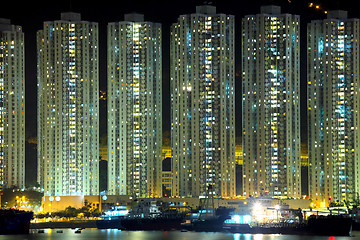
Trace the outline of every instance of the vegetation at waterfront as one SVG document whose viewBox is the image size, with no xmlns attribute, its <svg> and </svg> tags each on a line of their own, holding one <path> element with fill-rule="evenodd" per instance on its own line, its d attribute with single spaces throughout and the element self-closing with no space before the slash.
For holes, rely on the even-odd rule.
<svg viewBox="0 0 360 240">
<path fill-rule="evenodd" d="M 77 217 L 80 218 L 100 217 L 101 213 L 98 208 L 91 208 L 91 204 L 88 204 L 81 208 L 76 208 L 69 206 L 65 209 L 66 210 L 56 212 L 48 213 L 41 213 L 36 215 L 36 218 L 58 217 L 61 218 L 68 218 L 68 219 Z"/>
<path fill-rule="evenodd" d="M 14 187 L 16 186 L 10 188 L 6 188 L 1 191 L 1 207 L 6 208 L 19 208 L 23 210 L 30 210 L 41 207 L 41 199 L 43 195 L 42 193 L 36 190 L 32 189 L 25 190 Z"/>
</svg>

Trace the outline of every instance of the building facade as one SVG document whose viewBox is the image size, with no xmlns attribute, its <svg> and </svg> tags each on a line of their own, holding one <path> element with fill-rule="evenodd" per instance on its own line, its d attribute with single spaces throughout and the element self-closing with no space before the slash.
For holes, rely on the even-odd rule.
<svg viewBox="0 0 360 240">
<path fill-rule="evenodd" d="M 161 168 L 162 160 L 162 80 L 161 23 L 144 22 L 144 16 L 140 14 L 126 14 L 123 22 L 108 23 L 108 190 L 110 194 L 130 195 L 136 197 L 157 197 L 162 196 L 162 172 Z"/>
<path fill-rule="evenodd" d="M 77 13 L 61 13 L 61 20 L 44 22 L 43 29 L 37 32 L 38 68 L 38 181 L 43 189 L 45 196 L 94 195 L 99 194 L 99 118 L 98 113 L 99 109 L 98 64 L 98 24 L 81 20 L 81 16 Z"/>
<path fill-rule="evenodd" d="M 191 197 L 204 196 L 209 188 L 211 188 L 210 194 L 221 197 L 233 197 L 235 193 L 235 106 L 234 97 L 235 79 L 234 16 L 216 13 L 215 6 L 196 6 L 196 14 L 181 15 L 171 28 L 170 52 L 171 125 L 172 169 L 173 175 L 172 196 Z"/>
<path fill-rule="evenodd" d="M 0 19 L 0 189 L 13 186 L 21 188 L 25 188 L 25 83 L 24 34 L 21 26 L 12 25 L 9 19 Z"/>
<path fill-rule="evenodd" d="M 242 62 L 243 96 L 242 101 L 243 157 L 243 191 L 245 197 L 268 195 L 274 197 L 292 197 L 299 198 L 301 194 L 300 138 L 300 103 L 299 99 L 300 89 L 300 17 L 296 15 L 282 14 L 279 6 L 262 6 L 260 14 L 245 16 L 242 20 Z"/>
<path fill-rule="evenodd" d="M 308 125 L 309 167 L 309 196 L 319 206 L 326 206 L 332 201 L 351 201 L 358 197 L 360 184 L 359 166 L 360 158 L 359 152 L 360 122 L 359 114 L 360 108 L 359 81 L 360 69 L 359 55 L 360 23 L 359 19 L 347 19 L 347 11 L 329 11 L 327 19 L 314 21 L 308 24 L 308 34 L 307 38 L 308 50 L 308 59 L 307 63 L 308 79 Z"/>
</svg>

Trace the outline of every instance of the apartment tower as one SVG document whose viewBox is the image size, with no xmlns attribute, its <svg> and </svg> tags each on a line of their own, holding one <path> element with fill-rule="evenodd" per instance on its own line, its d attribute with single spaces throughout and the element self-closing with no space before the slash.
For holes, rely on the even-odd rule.
<svg viewBox="0 0 360 240">
<path fill-rule="evenodd" d="M 233 197 L 235 193 L 235 104 L 234 100 L 235 78 L 234 16 L 216 13 L 216 7 L 207 5 L 197 6 L 194 14 L 181 15 L 176 23 L 172 24 L 171 30 L 170 49 L 171 129 L 171 142 L 173 182 L 172 196 L 196 197 L 208 194 L 220 197 Z"/>
<path fill-rule="evenodd" d="M 311 21 L 308 25 L 308 34 L 307 38 L 308 54 L 307 68 L 308 78 L 308 130 L 309 162 L 309 196 L 317 206 L 325 207 L 332 201 L 351 201 L 359 197 L 360 189 L 360 176 L 359 172 L 360 156 L 359 142 L 360 132 L 360 119 L 359 115 L 360 107 L 360 97 L 359 93 L 360 81 L 360 62 L 359 55 L 360 23 L 359 19 L 348 19 L 346 11 L 328 11 L 327 19 Z"/>
<path fill-rule="evenodd" d="M 21 26 L 12 25 L 9 19 L 0 19 L 0 189 L 15 186 L 21 188 L 25 188 L 25 89 L 24 48 L 24 34 Z"/>
<path fill-rule="evenodd" d="M 130 195 L 134 197 L 162 197 L 162 114 L 162 75 L 161 24 L 144 21 L 144 16 L 140 14 L 125 14 L 125 21 L 109 23 L 108 26 L 108 113 L 108 194 L 125 195 Z"/>
<path fill-rule="evenodd" d="M 44 22 L 42 30 L 37 32 L 38 69 L 38 181 L 43 189 L 45 196 L 94 195 L 99 194 L 99 119 L 98 112 L 99 108 L 98 65 L 98 23 L 82 21 L 80 14 L 69 12 L 61 14 L 61 20 Z"/>
<path fill-rule="evenodd" d="M 242 100 L 243 166 L 243 194 L 247 197 L 263 196 L 300 198 L 301 194 L 300 140 L 300 103 L 299 99 L 300 89 L 300 17 L 296 15 L 282 14 L 279 6 L 262 6 L 260 14 L 245 16 L 242 20 L 242 86 L 243 96 Z"/>
</svg>

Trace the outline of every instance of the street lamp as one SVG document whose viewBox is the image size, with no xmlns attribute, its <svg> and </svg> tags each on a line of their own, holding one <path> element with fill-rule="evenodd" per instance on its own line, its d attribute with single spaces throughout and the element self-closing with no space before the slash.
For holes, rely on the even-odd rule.
<svg viewBox="0 0 360 240">
<path fill-rule="evenodd" d="M 15 204 L 15 208 L 18 208 L 18 203 L 19 199 L 18 201 L 19 197 L 20 196 L 16 196 Z"/>
<path fill-rule="evenodd" d="M 54 197 L 52 196 L 49 197 L 50 205 L 49 203 L 50 210 L 50 214 L 51 216 L 52 208 L 52 202 L 54 201 Z"/>
</svg>

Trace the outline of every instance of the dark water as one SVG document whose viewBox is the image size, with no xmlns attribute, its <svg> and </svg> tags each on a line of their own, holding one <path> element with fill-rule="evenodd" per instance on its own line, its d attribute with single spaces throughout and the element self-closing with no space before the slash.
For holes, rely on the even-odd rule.
<svg viewBox="0 0 360 240">
<path fill-rule="evenodd" d="M 64 229 L 62 233 L 58 233 L 56 229 L 46 229 L 44 233 L 40 233 L 36 230 L 31 231 L 31 233 L 27 235 L 0 235 L 0 240 L 31 240 L 35 239 L 52 240 L 92 240 L 96 239 L 113 240 L 117 239 L 122 240 L 276 240 L 328 240 L 360 240 L 360 232 L 353 232 L 353 237 L 315 236 L 280 235 L 276 234 L 242 234 L 220 233 L 203 233 L 191 232 L 171 231 L 167 232 L 157 231 L 131 231 L 109 230 L 87 229 L 82 230 L 81 233 L 75 233 L 74 230 L 68 229 Z"/>
</svg>

